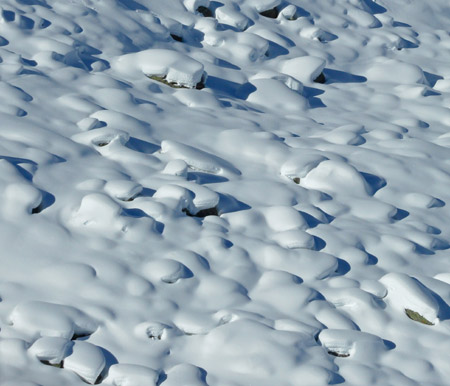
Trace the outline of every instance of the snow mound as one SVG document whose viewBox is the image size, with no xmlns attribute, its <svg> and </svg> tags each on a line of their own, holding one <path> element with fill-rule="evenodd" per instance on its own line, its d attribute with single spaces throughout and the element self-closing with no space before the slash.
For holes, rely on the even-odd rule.
<svg viewBox="0 0 450 386">
<path fill-rule="evenodd" d="M 259 12 L 261 12 L 269 10 L 274 8 L 280 5 L 281 4 L 281 0 L 261 0 L 263 1 L 257 0 L 249 0 L 248 5 L 253 7 Z"/>
<path fill-rule="evenodd" d="M 388 349 L 380 337 L 364 332 L 352 330 L 327 329 L 321 331 L 318 338 L 323 346 L 327 349 L 330 354 L 343 357 L 352 356 L 359 357 L 379 355 L 382 352 Z"/>
<path fill-rule="evenodd" d="M 205 372 L 198 367 L 191 364 L 184 363 L 186 364 L 179 364 L 175 366 L 168 370 L 167 375 L 167 379 L 164 383 L 168 386 L 174 386 L 182 384 L 196 386 L 206 386 L 207 384 L 205 380 Z"/>
<path fill-rule="evenodd" d="M 438 322 L 440 313 L 440 309 L 439 304 L 429 289 L 416 279 L 405 274 L 401 273 L 388 273 L 379 280 L 384 285 L 385 285 L 388 291 L 387 298 L 394 308 L 402 312 L 408 312 L 405 310 L 409 310 L 425 318 L 430 324 L 434 324 Z"/>
<path fill-rule="evenodd" d="M 240 10 L 237 4 L 233 3 L 229 3 L 231 4 L 226 4 L 216 9 L 215 15 L 219 23 L 225 24 L 234 27 L 240 31 L 244 31 L 247 27 L 250 21 Z"/>
<path fill-rule="evenodd" d="M 35 341 L 28 351 L 42 362 L 47 362 L 52 365 L 57 365 L 61 363 L 71 348 L 73 344 L 71 341 L 65 338 L 57 337 L 42 337 Z"/>
<path fill-rule="evenodd" d="M 166 205 L 172 209 L 178 212 L 185 210 L 187 210 L 191 213 L 195 213 L 196 211 L 193 201 L 194 197 L 194 193 L 187 189 L 183 187 L 173 184 L 167 184 L 169 185 L 164 185 L 159 188 L 158 189 L 153 196 L 154 199 Z"/>
<path fill-rule="evenodd" d="M 273 237 L 274 241 L 278 242 L 281 247 L 288 248 L 299 248 L 314 249 L 315 245 L 314 237 L 306 232 L 299 230 L 288 230 L 282 232 L 276 233 Z"/>
<path fill-rule="evenodd" d="M 263 211 L 266 220 L 269 227 L 275 231 L 281 232 L 286 231 L 297 229 L 303 230 L 307 228 L 308 224 L 300 212 L 291 207 L 283 206 L 271 206 Z"/>
<path fill-rule="evenodd" d="M 280 68 L 282 73 L 289 75 L 303 83 L 309 83 L 313 82 L 317 79 L 324 69 L 326 64 L 325 60 L 317 57 L 309 56 L 305 56 L 286 60 L 282 63 Z"/>
<path fill-rule="evenodd" d="M 123 201 L 129 201 L 133 200 L 136 196 L 142 192 L 143 188 L 141 185 L 133 181 L 125 180 L 113 180 L 107 182 L 104 188 L 107 193 L 116 198 Z"/>
<path fill-rule="evenodd" d="M 320 154 L 305 152 L 305 154 L 300 155 L 293 157 L 289 159 L 281 166 L 280 171 L 281 174 L 291 179 L 300 178 L 300 179 L 306 176 L 311 170 L 315 168 L 323 161 L 327 160 L 327 158 Z M 299 180 L 297 183 L 301 181 Z"/>
<path fill-rule="evenodd" d="M 276 377 L 280 372 L 291 371 L 295 366 L 298 353 L 298 347 L 302 346 L 302 336 L 283 331 L 277 331 L 259 322 L 247 320 L 239 320 L 217 327 L 206 336 L 203 348 L 203 361 L 224 375 L 224 371 L 220 371 L 220 363 L 227 363 L 230 369 L 237 373 L 248 376 L 252 383 L 259 381 L 266 381 Z M 275 352 L 278 358 L 275 362 L 270 358 Z"/>
<path fill-rule="evenodd" d="M 134 328 L 134 332 L 137 337 L 146 339 L 157 340 L 164 340 L 174 335 L 174 330 L 171 326 L 158 322 L 144 322 L 139 324 Z"/>
<path fill-rule="evenodd" d="M 81 144 L 89 146 L 103 147 L 108 145 L 115 141 L 116 141 L 122 145 L 124 145 L 128 142 L 129 138 L 129 134 L 124 131 L 120 130 L 116 130 L 108 128 L 97 128 L 84 132 L 76 134 L 72 136 L 72 140 Z"/>
<path fill-rule="evenodd" d="M 99 347 L 87 342 L 75 341 L 72 350 L 71 354 L 66 357 L 64 361 L 64 368 L 73 371 L 89 384 L 95 384 L 100 375 L 105 367 L 106 361 L 102 351 Z"/>
<path fill-rule="evenodd" d="M 192 277 L 192 274 L 188 268 L 183 264 L 175 260 L 171 259 L 159 259 L 146 263 L 143 269 L 143 274 L 149 279 L 154 281 L 159 280 L 165 283 L 171 284 L 175 283 L 179 280 L 185 278 Z"/>
<path fill-rule="evenodd" d="M 190 168 L 197 170 L 215 174 L 222 174 L 226 175 L 230 174 L 235 175 L 240 173 L 237 169 L 226 161 L 212 154 L 185 144 L 170 140 L 164 140 L 161 144 L 161 153 L 166 154 L 171 158 L 184 160 Z"/>
<path fill-rule="evenodd" d="M 171 83 L 189 88 L 194 88 L 200 83 L 206 82 L 206 75 L 202 64 L 186 55 L 175 51 L 163 49 L 150 49 L 121 56 L 116 59 L 113 64 L 113 68 L 124 76 L 129 77 L 139 78 L 140 75 L 144 74 L 148 76 L 158 76 Z"/>
<path fill-rule="evenodd" d="M 42 201 L 42 193 L 34 186 L 28 183 L 12 183 L 6 187 L 3 193 L 3 202 L 5 214 L 14 212 L 16 213 L 31 214 L 37 211 Z"/>
<path fill-rule="evenodd" d="M 124 224 L 123 220 L 120 216 L 122 209 L 120 205 L 118 204 L 108 196 L 104 194 L 94 193 L 84 196 L 78 209 L 74 214 L 71 220 L 73 225 L 84 227 L 89 227 L 101 231 L 108 231 L 112 228 L 116 230 L 121 228 Z"/>
<path fill-rule="evenodd" d="M 301 181 L 301 186 L 311 189 L 321 190 L 325 192 L 351 195 L 355 194 L 365 196 L 371 194 L 372 190 L 363 177 L 356 169 L 356 168 L 342 161 L 327 160 L 322 162 L 315 168 L 310 171 Z"/>
<path fill-rule="evenodd" d="M 111 382 L 115 386 L 142 386 L 140 385 L 156 386 L 159 376 L 158 372 L 148 367 L 139 365 L 129 364 L 121 364 L 113 364 L 109 369 L 108 374 L 106 381 Z"/>
<path fill-rule="evenodd" d="M 177 176 L 183 177 L 187 177 L 188 171 L 188 164 L 183 160 L 179 159 L 175 159 L 168 162 L 165 167 L 162 173 Z"/>
<path fill-rule="evenodd" d="M 75 307 L 39 301 L 28 301 L 18 304 L 11 313 L 9 319 L 15 329 L 22 331 L 32 337 L 36 338 L 40 336 L 57 337 L 70 339 L 75 336 L 91 335 L 98 328 L 98 324 L 90 317 Z"/>
<path fill-rule="evenodd" d="M 301 111 L 307 108 L 308 104 L 307 100 L 302 95 L 288 87 L 285 82 L 277 79 L 254 79 L 251 84 L 257 89 L 248 96 L 247 100 L 252 103 L 263 106 L 270 109 L 292 111 Z M 270 95 L 277 95 L 277 99 L 271 99 Z"/>
<path fill-rule="evenodd" d="M 410 84 L 417 84 L 415 83 L 427 84 L 422 70 L 419 66 L 393 59 L 387 59 L 385 60 L 380 60 L 371 65 L 365 74 L 370 81 L 393 83 Z"/>
</svg>

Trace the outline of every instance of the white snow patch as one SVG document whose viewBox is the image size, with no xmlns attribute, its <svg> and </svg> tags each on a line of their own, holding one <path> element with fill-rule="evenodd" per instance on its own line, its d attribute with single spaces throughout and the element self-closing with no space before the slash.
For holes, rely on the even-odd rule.
<svg viewBox="0 0 450 386">
<path fill-rule="evenodd" d="M 94 384 L 105 367 L 106 361 L 102 351 L 99 347 L 87 342 L 75 341 L 70 355 L 65 358 L 64 363 L 64 368 L 73 371 L 89 384 Z"/>
<path fill-rule="evenodd" d="M 197 61 L 184 54 L 175 51 L 164 49 L 150 49 L 135 53 L 124 55 L 116 59 L 113 64 L 113 67 L 124 76 L 129 77 L 138 78 L 144 74 L 148 76 L 154 75 L 158 76 L 165 77 L 166 81 L 190 88 L 195 88 L 196 85 L 206 78 L 203 65 Z"/>
<path fill-rule="evenodd" d="M 321 331 L 318 337 L 323 346 L 330 352 L 343 356 L 368 357 L 373 357 L 388 349 L 380 337 L 364 332 L 352 330 L 330 329 L 326 329 Z"/>
<path fill-rule="evenodd" d="M 317 57 L 311 56 L 305 56 L 286 60 L 281 65 L 281 72 L 285 74 L 289 75 L 303 83 L 310 83 L 314 81 L 321 73 L 325 67 L 326 62 L 322 59 Z"/>
<path fill-rule="evenodd" d="M 142 385 L 155 386 L 159 377 L 158 372 L 146 366 L 137 365 L 133 364 L 115 364 L 110 367 L 108 373 L 108 377 L 104 380 L 111 382 L 115 386 L 140 386 Z"/>
<path fill-rule="evenodd" d="M 21 303 L 14 308 L 9 317 L 10 321 L 15 328 L 35 338 L 39 336 L 59 337 L 67 339 L 71 339 L 75 335 L 90 335 L 97 329 L 98 325 L 95 321 L 83 312 L 72 306 L 63 305 L 38 301 L 28 301 Z"/>
<path fill-rule="evenodd" d="M 387 274 L 380 279 L 380 282 L 385 285 L 388 291 L 387 298 L 394 308 L 402 312 L 408 309 L 417 313 L 432 323 L 437 323 L 439 320 L 440 309 L 439 304 L 436 299 L 432 294 L 431 291 L 416 279 L 405 274 L 392 272 Z"/>
</svg>

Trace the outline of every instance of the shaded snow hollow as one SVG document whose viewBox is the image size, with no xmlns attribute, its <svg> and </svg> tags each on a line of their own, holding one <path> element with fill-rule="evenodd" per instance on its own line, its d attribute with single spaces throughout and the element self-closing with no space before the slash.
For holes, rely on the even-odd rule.
<svg viewBox="0 0 450 386">
<path fill-rule="evenodd" d="M 308 386 L 333 384 L 394 386 L 449 385 L 450 309 L 449 210 L 450 40 L 447 0 L 337 0 L 224 0 L 220 2 L 205 0 L 2 0 L 0 10 L 0 386 L 101 384 L 107 386 Z"/>
</svg>

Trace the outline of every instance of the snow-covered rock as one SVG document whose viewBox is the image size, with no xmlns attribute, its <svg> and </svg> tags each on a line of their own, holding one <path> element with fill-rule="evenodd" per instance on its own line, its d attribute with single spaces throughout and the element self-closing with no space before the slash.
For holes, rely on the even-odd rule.
<svg viewBox="0 0 450 386">
<path fill-rule="evenodd" d="M 86 383 L 95 384 L 98 378 L 104 369 L 106 362 L 103 352 L 99 347 L 87 342 L 79 341 L 75 341 L 70 354 L 64 360 L 64 368 L 73 371 L 83 379 Z"/>
<path fill-rule="evenodd" d="M 157 383 L 159 376 L 158 372 L 146 366 L 137 365 L 131 364 L 114 364 L 109 369 L 107 380 L 111 382 L 115 386 L 138 386 L 142 385 L 155 386 Z"/>
<path fill-rule="evenodd" d="M 289 75 L 303 83 L 310 83 L 317 79 L 322 72 L 325 67 L 326 63 L 323 59 L 317 57 L 311 56 L 304 56 L 296 58 L 290 59 L 283 62 L 280 69 L 282 73 Z"/>
<path fill-rule="evenodd" d="M 362 357 L 366 356 L 373 357 L 388 349 L 380 337 L 367 333 L 359 331 L 351 330 L 325 329 L 320 332 L 318 339 L 331 355 L 345 357 L 349 356 Z"/>
<path fill-rule="evenodd" d="M 438 302 L 429 289 L 426 287 L 416 279 L 405 274 L 401 273 L 388 273 L 380 279 L 381 283 L 386 286 L 388 292 L 387 294 L 387 298 L 392 305 L 394 307 L 399 311 L 406 312 L 409 317 L 407 309 L 408 310 L 418 314 L 424 318 L 430 323 L 434 324 L 439 320 L 440 308 Z"/>
<path fill-rule="evenodd" d="M 171 50 L 161 49 L 151 49 L 140 52 L 124 55 L 116 59 L 114 63 L 114 68 L 125 76 L 139 77 L 139 75 L 155 76 L 163 78 L 165 81 L 190 88 L 194 88 L 201 82 L 206 81 L 206 75 L 202 64 L 186 55 Z"/>
<path fill-rule="evenodd" d="M 80 310 L 75 307 L 40 301 L 27 301 L 21 303 L 14 308 L 9 317 L 9 319 L 15 329 L 17 329 L 35 338 L 40 336 L 57 337 L 70 339 L 75 336 L 91 335 L 98 327 L 97 322 Z"/>
<path fill-rule="evenodd" d="M 43 337 L 35 341 L 28 351 L 38 359 L 43 362 L 47 362 L 52 365 L 57 365 L 61 363 L 71 348 L 73 344 L 71 341 L 66 338 L 56 337 Z"/>
</svg>

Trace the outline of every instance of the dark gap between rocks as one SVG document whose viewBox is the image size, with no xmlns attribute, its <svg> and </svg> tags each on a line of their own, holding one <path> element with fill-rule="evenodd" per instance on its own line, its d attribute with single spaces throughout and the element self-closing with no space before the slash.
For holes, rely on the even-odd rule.
<svg viewBox="0 0 450 386">
<path fill-rule="evenodd" d="M 182 37 L 175 34 L 171 34 L 169 35 L 173 38 L 172 39 L 178 42 L 183 42 L 183 38 Z"/>
<path fill-rule="evenodd" d="M 199 6 L 197 9 L 197 11 L 205 17 L 213 17 L 212 11 L 206 7 L 203 6 Z"/>
<path fill-rule="evenodd" d="M 261 15 L 265 17 L 275 19 L 277 18 L 279 14 L 279 11 L 276 7 L 265 11 L 260 12 L 260 16 Z"/>
<path fill-rule="evenodd" d="M 349 355 L 351 354 L 346 354 L 340 353 L 333 351 L 329 350 L 328 353 L 329 354 L 336 357 L 341 357 L 343 358 L 351 356 Z"/>
<path fill-rule="evenodd" d="M 203 218 L 210 215 L 217 216 L 219 215 L 218 210 L 215 206 L 214 208 L 210 208 L 201 210 L 195 214 L 193 214 L 186 208 L 185 207 L 182 211 L 187 215 L 191 217 L 196 217 Z"/>
<path fill-rule="evenodd" d="M 315 79 L 314 80 L 315 83 L 324 84 L 325 84 L 326 80 L 325 76 L 323 72 L 321 72 L 321 74 Z"/>
</svg>

